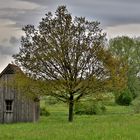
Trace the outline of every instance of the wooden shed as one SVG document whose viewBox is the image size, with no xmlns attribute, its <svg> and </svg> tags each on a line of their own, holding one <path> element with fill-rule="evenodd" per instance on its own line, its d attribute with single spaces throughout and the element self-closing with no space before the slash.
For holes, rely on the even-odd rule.
<svg viewBox="0 0 140 140">
<path fill-rule="evenodd" d="M 11 82 L 11 78 L 18 72 L 21 72 L 21 69 L 15 65 L 11 64 L 7 64 L 9 65 L 1 72 L 0 77 L 1 84 L 0 89 L 0 123 L 6 123 L 23 122 L 34 122 L 38 120 L 39 118 L 39 112 L 40 114 L 39 107 L 39 100 L 33 99 L 29 99 L 22 96 L 13 86 L 9 86 L 9 84 L 7 83 Z M 14 83 L 13 84 L 14 86 Z"/>
</svg>

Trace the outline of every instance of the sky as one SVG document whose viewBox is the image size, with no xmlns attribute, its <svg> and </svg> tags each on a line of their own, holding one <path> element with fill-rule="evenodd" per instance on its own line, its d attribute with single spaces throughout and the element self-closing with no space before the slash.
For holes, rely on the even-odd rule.
<svg viewBox="0 0 140 140">
<path fill-rule="evenodd" d="M 102 24 L 100 25 L 104 32 L 106 32 L 108 38 L 112 38 L 118 36 L 127 35 L 132 37 L 136 37 L 140 36 L 140 0 L 0 0 L 0 73 L 12 60 L 13 62 L 12 55 L 18 53 L 20 45 L 20 39 L 23 34 L 22 29 L 25 25 L 30 24 L 37 25 L 41 19 L 41 18 L 45 16 L 45 12 L 46 13 L 50 11 L 54 13 L 58 6 L 62 5 L 66 5 L 69 12 L 74 16 L 86 17 L 86 19 L 96 21 L 98 21 Z"/>
</svg>

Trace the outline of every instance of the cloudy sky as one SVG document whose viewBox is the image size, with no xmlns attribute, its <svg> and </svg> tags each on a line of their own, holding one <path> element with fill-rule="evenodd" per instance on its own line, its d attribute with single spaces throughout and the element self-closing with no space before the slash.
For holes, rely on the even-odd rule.
<svg viewBox="0 0 140 140">
<path fill-rule="evenodd" d="M 74 16 L 83 16 L 90 20 L 96 20 L 101 22 L 101 27 L 103 28 L 104 32 L 107 32 L 108 39 L 119 35 L 125 35 L 134 36 L 132 37 L 140 36 L 140 0 L 0 0 L 0 71 L 9 63 L 12 61 L 12 55 L 18 52 L 18 49 L 20 45 L 20 38 L 23 33 L 21 29 L 24 26 L 28 24 L 37 24 L 44 15 L 49 11 L 54 12 L 58 5 L 66 5 L 68 10 Z"/>
</svg>

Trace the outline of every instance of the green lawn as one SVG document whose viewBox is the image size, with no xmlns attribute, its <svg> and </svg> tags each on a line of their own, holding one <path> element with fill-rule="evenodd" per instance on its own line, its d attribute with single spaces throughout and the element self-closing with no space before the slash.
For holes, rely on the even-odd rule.
<svg viewBox="0 0 140 140">
<path fill-rule="evenodd" d="M 138 114 L 134 114 L 130 111 L 130 107 L 119 107 L 121 106 L 107 107 L 108 114 L 104 115 L 90 116 L 83 115 L 79 116 L 75 116 L 74 121 L 73 123 L 68 123 L 67 120 L 67 107 L 63 105 L 54 105 L 52 106 L 48 106 L 48 110 L 50 111 L 51 115 L 48 117 L 41 117 L 40 121 L 36 123 L 28 123 L 6 124 L 1 124 L 0 127 L 0 140 L 140 140 L 140 115 Z"/>
</svg>

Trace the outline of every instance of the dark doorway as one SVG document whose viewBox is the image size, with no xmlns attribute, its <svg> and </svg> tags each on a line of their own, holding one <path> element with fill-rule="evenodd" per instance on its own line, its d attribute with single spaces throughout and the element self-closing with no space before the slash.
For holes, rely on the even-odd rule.
<svg viewBox="0 0 140 140">
<path fill-rule="evenodd" d="M 5 106 L 4 117 L 4 121 L 5 123 L 9 123 L 13 122 L 13 100 L 5 100 Z"/>
</svg>

